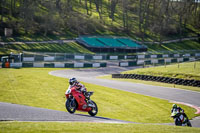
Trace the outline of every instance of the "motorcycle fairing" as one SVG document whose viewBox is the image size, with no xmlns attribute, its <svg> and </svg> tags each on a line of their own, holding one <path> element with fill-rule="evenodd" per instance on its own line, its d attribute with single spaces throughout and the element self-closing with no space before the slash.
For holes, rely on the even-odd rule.
<svg viewBox="0 0 200 133">
<path fill-rule="evenodd" d="M 73 96 L 76 100 L 78 104 L 77 110 L 82 111 L 86 111 L 87 112 L 91 110 L 92 108 L 91 107 L 87 107 L 87 103 L 85 97 L 80 91 L 80 93 L 76 93 L 78 92 L 74 89 L 71 89 L 71 92 Z"/>
</svg>

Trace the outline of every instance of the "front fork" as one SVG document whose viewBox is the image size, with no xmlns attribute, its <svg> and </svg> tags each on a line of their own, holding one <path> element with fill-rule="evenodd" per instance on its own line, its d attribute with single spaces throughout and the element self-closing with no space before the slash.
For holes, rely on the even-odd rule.
<svg viewBox="0 0 200 133">
<path fill-rule="evenodd" d="M 68 99 L 70 99 L 71 103 L 70 101 L 70 106 L 72 107 L 76 106 L 74 105 L 75 103 L 75 99 L 71 94 Z"/>
<path fill-rule="evenodd" d="M 94 108 L 95 106 L 92 101 L 93 100 L 88 100 L 87 105 L 88 103 L 88 107 L 90 107 Z"/>
</svg>

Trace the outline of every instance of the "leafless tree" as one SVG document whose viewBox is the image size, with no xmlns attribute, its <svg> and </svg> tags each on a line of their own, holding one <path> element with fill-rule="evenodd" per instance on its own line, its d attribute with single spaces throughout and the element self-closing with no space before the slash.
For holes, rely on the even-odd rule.
<svg viewBox="0 0 200 133">
<path fill-rule="evenodd" d="M 98 13 L 101 20 L 102 18 L 102 14 L 101 16 L 102 10 L 102 0 L 94 0 L 94 2 L 96 6 L 96 10 Z"/>
<path fill-rule="evenodd" d="M 110 17 L 112 20 L 113 22 L 114 20 L 114 16 L 117 4 L 118 4 L 118 0 L 111 0 L 110 3 Z"/>
<path fill-rule="evenodd" d="M 87 15 L 89 15 L 88 8 L 88 4 L 87 0 L 85 0 L 85 8 L 87 12 Z"/>
</svg>

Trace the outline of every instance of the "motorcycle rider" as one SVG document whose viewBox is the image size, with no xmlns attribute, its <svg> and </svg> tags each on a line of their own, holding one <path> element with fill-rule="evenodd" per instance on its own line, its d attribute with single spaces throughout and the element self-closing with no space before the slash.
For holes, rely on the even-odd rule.
<svg viewBox="0 0 200 133">
<path fill-rule="evenodd" d="M 174 109 L 178 112 L 182 114 L 184 114 L 182 115 L 188 119 L 187 115 L 185 114 L 183 109 L 175 104 L 172 105 L 171 113 L 172 113 Z"/>
<path fill-rule="evenodd" d="M 68 89 L 69 89 L 75 86 L 77 90 L 81 92 L 81 94 L 82 92 L 85 97 L 85 95 L 87 91 L 87 90 L 84 85 L 77 81 L 77 79 L 73 77 L 74 78 L 69 79 L 69 85 Z M 66 93 L 64 94 L 67 94 L 67 90 Z"/>
</svg>

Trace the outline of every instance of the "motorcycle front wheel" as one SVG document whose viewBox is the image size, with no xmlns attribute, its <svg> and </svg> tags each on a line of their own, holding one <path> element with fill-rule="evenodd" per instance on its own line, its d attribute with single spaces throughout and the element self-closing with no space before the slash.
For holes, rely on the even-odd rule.
<svg viewBox="0 0 200 133">
<path fill-rule="evenodd" d="M 188 119 L 187 125 L 188 127 L 192 127 L 192 125 L 190 121 Z"/>
<path fill-rule="evenodd" d="M 93 108 L 88 112 L 91 116 L 95 116 L 98 112 L 98 108 L 95 102 L 91 100 L 91 102 L 89 102 L 95 106 L 90 108 Z"/>
<path fill-rule="evenodd" d="M 175 118 L 174 121 L 175 121 L 175 125 L 178 126 L 182 126 L 182 123 L 179 118 Z"/>
<path fill-rule="evenodd" d="M 76 111 L 77 105 L 76 100 L 71 98 L 68 98 L 65 105 L 68 112 L 70 113 L 74 113 Z"/>
</svg>

